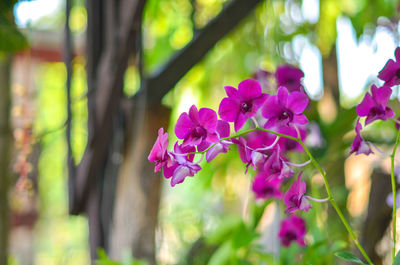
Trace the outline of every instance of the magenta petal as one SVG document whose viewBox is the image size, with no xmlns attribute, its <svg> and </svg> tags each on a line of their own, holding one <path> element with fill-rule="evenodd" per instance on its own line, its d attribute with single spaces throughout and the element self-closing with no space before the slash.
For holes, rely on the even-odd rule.
<svg viewBox="0 0 400 265">
<path fill-rule="evenodd" d="M 399 63 L 400 61 L 400 47 L 397 47 L 395 51 L 395 57 L 397 62 Z"/>
<path fill-rule="evenodd" d="M 221 118 L 222 119 L 228 122 L 233 122 L 235 121 L 239 111 L 239 106 L 237 102 L 236 101 L 229 98 L 224 98 L 221 102 L 219 107 L 219 111 L 218 112 Z"/>
<path fill-rule="evenodd" d="M 372 91 L 372 96 L 375 100 L 376 102 L 384 107 L 386 107 L 392 93 L 392 89 L 391 88 L 387 86 L 383 86 L 379 88 L 378 88 L 374 85 L 373 84 L 371 89 Z"/>
<path fill-rule="evenodd" d="M 217 133 L 215 132 L 213 133 L 208 133 L 206 139 L 206 141 L 208 141 L 212 143 L 220 141 L 219 140 L 219 138 Z"/>
<path fill-rule="evenodd" d="M 292 113 L 298 114 L 302 113 L 306 108 L 308 104 L 309 100 L 306 94 L 304 93 L 295 91 L 290 94 L 288 99 L 288 103 L 287 107 L 291 110 L 294 112 Z"/>
<path fill-rule="evenodd" d="M 261 96 L 262 92 L 261 86 L 259 82 L 257 80 L 253 79 L 249 79 L 242 81 L 238 86 L 238 92 L 242 100 L 248 100 L 256 98 L 260 96 Z"/>
<path fill-rule="evenodd" d="M 249 161 L 247 153 L 246 141 L 245 139 L 241 137 L 240 140 L 238 140 L 234 138 L 232 140 L 233 143 L 236 144 L 238 149 L 239 155 L 243 163 L 248 163 Z"/>
<path fill-rule="evenodd" d="M 361 103 L 356 107 L 356 111 L 357 115 L 361 117 L 366 116 L 369 114 L 370 109 L 374 107 L 375 103 L 370 94 L 368 93 L 366 93 Z"/>
<path fill-rule="evenodd" d="M 378 119 L 379 118 L 375 115 L 367 115 L 367 116 L 365 120 L 365 126 L 366 126 L 374 121 Z"/>
<path fill-rule="evenodd" d="M 199 165 L 190 163 L 188 164 L 179 165 L 175 170 L 172 177 L 171 182 L 171 186 L 173 187 L 177 184 L 182 183 L 186 177 L 193 177 L 201 168 Z"/>
<path fill-rule="evenodd" d="M 253 101 L 254 108 L 257 109 L 254 111 L 257 111 L 259 107 L 261 107 L 266 101 L 269 97 L 269 95 L 263 93 L 262 95 Z"/>
<path fill-rule="evenodd" d="M 202 141 L 197 147 L 198 151 L 201 152 L 207 149 L 212 143 L 207 141 Z"/>
<path fill-rule="evenodd" d="M 272 118 L 268 120 L 267 120 L 263 126 L 263 128 L 268 129 L 273 129 L 276 125 L 278 123 L 278 119 L 276 118 Z"/>
<path fill-rule="evenodd" d="M 182 145 L 183 146 L 195 146 L 201 143 L 202 142 L 202 138 L 198 137 L 194 137 L 194 135 L 192 134 L 188 134 L 186 138 L 183 140 Z"/>
<path fill-rule="evenodd" d="M 225 86 L 224 88 L 226 92 L 227 96 L 233 99 L 237 99 L 239 98 L 238 93 L 238 91 L 236 90 L 237 89 L 231 86 Z"/>
<path fill-rule="evenodd" d="M 235 122 L 234 125 L 235 132 L 236 132 L 241 129 L 246 122 L 248 118 L 245 114 L 241 113 L 239 113 Z"/>
<path fill-rule="evenodd" d="M 178 154 L 183 154 L 192 153 L 196 151 L 196 149 L 194 146 L 186 145 L 188 146 L 180 145 L 179 145 L 177 141 L 174 146 L 174 152 Z M 192 162 L 195 156 L 195 154 L 189 154 L 191 155 L 183 156 L 179 156 L 181 155 L 176 156 L 176 159 L 179 160 L 186 160 L 190 162 Z"/>
<path fill-rule="evenodd" d="M 163 170 L 164 177 L 168 179 L 168 178 L 172 177 L 175 170 L 178 165 L 179 164 L 176 163 L 172 164 L 172 165 L 168 167 L 169 166 L 165 166 Z"/>
<path fill-rule="evenodd" d="M 286 107 L 288 102 L 289 93 L 286 87 L 281 86 L 281 87 L 278 88 L 277 95 L 279 104 Z"/>
<path fill-rule="evenodd" d="M 385 113 L 386 113 L 385 115 L 386 119 L 392 118 L 396 115 L 395 114 L 391 108 L 387 107 L 386 106 Z"/>
<path fill-rule="evenodd" d="M 268 98 L 262 108 L 262 114 L 264 118 L 269 119 L 278 116 L 282 111 L 282 106 L 279 104 L 278 99 L 276 95 L 273 95 Z"/>
<path fill-rule="evenodd" d="M 356 124 L 355 130 L 357 135 L 360 135 L 362 128 L 362 126 L 360 122 L 360 119 L 357 119 Z"/>
<path fill-rule="evenodd" d="M 300 114 L 298 115 L 294 115 L 292 123 L 302 125 L 304 125 L 308 123 L 308 119 L 304 114 Z"/>
<path fill-rule="evenodd" d="M 300 194 L 304 194 L 306 191 L 306 183 L 303 181 L 301 181 L 301 175 L 303 174 L 299 174 L 298 179 L 296 181 L 296 186 L 295 186 L 297 189 L 297 193 Z"/>
<path fill-rule="evenodd" d="M 284 202 L 287 206 L 286 212 L 290 213 L 295 211 L 298 210 L 308 211 L 311 207 L 311 206 L 307 201 L 306 203 L 307 199 L 304 195 L 306 191 L 306 184 L 303 180 L 302 182 L 301 179 L 302 173 L 300 173 L 297 179 L 293 182 L 291 186 L 284 196 Z"/>
<path fill-rule="evenodd" d="M 259 174 L 255 177 L 253 182 L 252 189 L 256 196 L 256 199 L 267 199 L 272 197 L 280 199 L 282 196 L 282 194 L 279 189 L 281 185 L 281 180 L 277 178 L 271 179 L 267 179 L 265 175 L 261 173 L 262 174 Z"/>
<path fill-rule="evenodd" d="M 220 138 L 224 138 L 229 136 L 230 134 L 230 126 L 228 122 L 222 120 L 218 120 L 217 127 L 217 133 L 218 133 Z"/>
<path fill-rule="evenodd" d="M 306 244 L 305 239 L 303 238 L 299 238 L 295 241 L 301 246 L 304 247 Z"/>
<path fill-rule="evenodd" d="M 291 242 L 293 241 L 297 242 L 300 246 L 304 246 L 305 244 L 304 235 L 305 237 L 306 231 L 305 222 L 302 218 L 295 215 L 292 215 L 282 220 L 280 230 L 278 235 L 280 239 L 282 244 L 286 247 L 290 246 Z"/>
<path fill-rule="evenodd" d="M 210 133 L 211 133 L 215 132 L 217 125 L 218 120 L 216 112 L 214 110 L 207 108 L 201 108 L 199 112 L 199 121 L 202 126 Z"/>
<path fill-rule="evenodd" d="M 193 122 L 194 124 L 198 124 L 199 122 L 199 114 L 196 106 L 194 105 L 192 105 L 189 110 L 189 114 L 188 112 L 189 117 Z"/>
<path fill-rule="evenodd" d="M 378 77 L 380 79 L 387 82 L 388 81 L 392 78 L 396 71 L 398 67 L 397 66 L 395 62 L 391 58 L 385 65 L 381 71 L 379 72 Z"/>
<path fill-rule="evenodd" d="M 155 142 L 151 151 L 148 157 L 149 162 L 154 162 L 159 161 L 159 164 L 156 163 L 155 172 L 159 171 L 163 165 L 163 161 L 165 163 L 168 144 L 168 133 L 164 133 L 164 129 L 160 128 L 158 132 L 158 136 L 156 142 Z"/>
<path fill-rule="evenodd" d="M 175 127 L 175 132 L 176 136 L 180 139 L 184 139 L 191 131 L 194 127 L 194 125 L 192 121 L 189 117 L 187 113 L 182 113 L 178 119 L 176 124 Z"/>
<path fill-rule="evenodd" d="M 209 162 L 213 160 L 218 154 L 222 153 L 226 153 L 228 150 L 229 149 L 227 145 L 223 143 L 218 142 L 211 148 L 206 152 L 206 161 Z"/>
<path fill-rule="evenodd" d="M 175 170 L 171 180 L 171 186 L 173 187 L 177 184 L 182 183 L 187 176 L 190 176 L 190 170 L 188 167 L 184 166 L 178 166 Z"/>
</svg>

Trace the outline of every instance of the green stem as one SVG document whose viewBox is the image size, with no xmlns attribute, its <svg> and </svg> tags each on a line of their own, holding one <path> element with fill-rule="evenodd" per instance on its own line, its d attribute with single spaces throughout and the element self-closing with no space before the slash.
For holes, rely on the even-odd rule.
<svg viewBox="0 0 400 265">
<path fill-rule="evenodd" d="M 395 155 L 400 139 L 400 129 L 397 134 L 396 140 L 391 156 L 391 178 L 392 190 L 393 202 L 392 223 L 392 230 L 393 234 L 392 235 L 393 239 L 392 256 L 392 261 L 394 261 L 396 253 L 396 233 L 397 235 L 396 229 L 397 219 L 396 212 L 397 208 L 396 201 L 396 182 L 394 170 Z"/>
<path fill-rule="evenodd" d="M 356 235 L 346 219 L 344 215 L 334 199 L 325 172 L 324 172 L 319 164 L 305 145 L 299 137 L 297 141 L 304 149 L 315 167 L 319 172 L 323 178 L 327 194 L 328 194 L 328 199 L 333 207 L 337 213 L 343 224 L 353 240 L 355 244 L 365 259 L 369 264 L 373 264 L 371 260 L 364 249 L 359 242 Z"/>
<path fill-rule="evenodd" d="M 233 135 L 228 137 L 222 138 L 219 140 L 221 141 L 239 137 L 247 134 L 254 131 L 262 131 L 270 133 L 280 137 L 282 137 L 293 140 L 299 143 L 304 149 L 315 168 L 318 170 L 322 177 L 324 182 L 329 201 L 337 213 L 343 224 L 353 240 L 355 244 L 365 259 L 369 264 L 373 264 L 371 260 L 364 249 L 359 242 L 356 235 L 349 224 L 333 197 L 326 175 L 320 165 L 303 142 L 299 136 L 298 138 L 291 136 L 287 135 L 266 129 L 257 127 L 257 128 L 250 129 Z M 392 163 L 394 163 L 394 153 L 396 148 L 399 143 L 400 135 L 400 129 L 399 131 L 394 150 L 392 156 Z M 193 153 L 203 154 L 213 147 L 215 143 L 205 150 L 201 152 L 195 152 Z M 394 168 L 392 165 L 392 184 L 393 182 L 394 176 L 393 169 Z M 395 198 L 394 200 L 394 210 L 395 208 Z M 395 195 L 395 187 L 393 193 Z M 395 221 L 395 213 L 393 217 Z M 395 232 L 395 225 L 394 230 Z M 395 237 L 394 240 L 395 243 Z"/>
</svg>

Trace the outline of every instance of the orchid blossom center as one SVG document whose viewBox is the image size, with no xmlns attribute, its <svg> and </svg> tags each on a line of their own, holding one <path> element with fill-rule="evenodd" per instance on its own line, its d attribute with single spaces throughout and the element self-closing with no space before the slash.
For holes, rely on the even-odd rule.
<svg viewBox="0 0 400 265">
<path fill-rule="evenodd" d="M 292 231 L 287 231 L 285 235 L 285 239 L 290 242 L 290 241 L 295 240 L 297 239 L 297 235 Z"/>
<path fill-rule="evenodd" d="M 381 107 L 376 106 L 376 107 L 371 108 L 370 113 L 370 115 L 376 116 L 385 115 L 385 110 Z"/>
<path fill-rule="evenodd" d="M 263 195 L 268 195 L 273 194 L 274 190 L 271 186 L 267 186 L 263 187 L 263 188 L 261 192 Z"/>
<path fill-rule="evenodd" d="M 290 199 L 292 205 L 290 206 L 295 207 L 296 207 L 300 206 L 301 202 L 303 196 L 301 195 L 293 195 Z"/>
<path fill-rule="evenodd" d="M 240 107 L 240 111 L 243 113 L 245 113 L 250 112 L 252 108 L 252 104 L 250 103 L 242 103 Z"/>
<path fill-rule="evenodd" d="M 290 77 L 286 79 L 286 83 L 290 85 L 290 84 L 294 84 L 298 81 L 297 80 L 291 77 Z"/>
<path fill-rule="evenodd" d="M 271 166 L 270 174 L 271 172 L 271 174 L 275 174 L 281 172 L 282 168 L 280 163 L 275 163 L 275 164 Z"/>
<path fill-rule="evenodd" d="M 203 127 L 197 126 L 195 129 L 193 134 L 195 138 L 199 138 L 203 139 L 207 136 L 207 132 Z"/>
<path fill-rule="evenodd" d="M 281 112 L 279 116 L 279 120 L 284 120 L 289 119 L 289 121 L 292 121 L 293 117 L 293 115 L 290 111 L 286 110 L 285 110 Z"/>
</svg>

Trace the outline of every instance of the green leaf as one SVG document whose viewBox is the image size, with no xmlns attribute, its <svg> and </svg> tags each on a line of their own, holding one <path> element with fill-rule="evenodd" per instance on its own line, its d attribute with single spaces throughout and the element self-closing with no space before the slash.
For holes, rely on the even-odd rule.
<svg viewBox="0 0 400 265">
<path fill-rule="evenodd" d="M 234 249 L 238 249 L 245 246 L 248 246 L 258 235 L 256 232 L 249 228 L 244 224 L 242 223 L 235 232 L 233 239 L 233 247 Z"/>
<path fill-rule="evenodd" d="M 260 260 L 266 263 L 267 264 L 274 265 L 278 264 L 276 262 L 277 259 L 273 254 L 264 252 L 260 249 L 254 249 L 254 253 L 256 253 Z"/>
<path fill-rule="evenodd" d="M 223 242 L 230 238 L 233 233 L 242 223 L 241 218 L 237 216 L 230 216 L 223 219 L 220 226 L 215 230 L 216 231 L 206 238 L 206 242 L 209 244 L 218 244 Z"/>
<path fill-rule="evenodd" d="M 10 52 L 10 53 L 18 51 L 24 49 L 28 47 L 28 43 L 25 37 L 24 36 L 17 28 L 14 24 L 3 17 L 0 17 L 0 40 L 1 38 L 0 47 L 0 52 Z"/>
<path fill-rule="evenodd" d="M 395 259 L 392 265 L 400 265 L 400 251 L 398 252 L 397 253 Z"/>
<path fill-rule="evenodd" d="M 120 263 L 113 261 L 108 258 L 106 253 L 104 249 L 100 248 L 98 248 L 97 251 L 98 255 L 98 259 L 95 261 L 96 265 L 121 265 Z"/>
<path fill-rule="evenodd" d="M 230 264 L 231 258 L 233 258 L 235 252 L 232 246 L 232 242 L 231 241 L 227 241 L 218 248 L 211 257 L 208 263 L 208 265 L 221 265 Z"/>
<path fill-rule="evenodd" d="M 364 264 L 358 257 L 353 254 L 349 252 L 336 252 L 335 255 L 336 256 L 342 259 L 359 264 Z"/>
</svg>

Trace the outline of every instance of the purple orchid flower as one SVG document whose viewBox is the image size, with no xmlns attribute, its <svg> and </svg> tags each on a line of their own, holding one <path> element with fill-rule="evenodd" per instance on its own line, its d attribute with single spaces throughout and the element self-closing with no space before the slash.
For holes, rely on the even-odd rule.
<svg viewBox="0 0 400 265">
<path fill-rule="evenodd" d="M 385 120 L 392 118 L 394 114 L 393 110 L 387 106 L 389 100 L 392 93 L 392 89 L 387 86 L 383 86 L 379 88 L 372 84 L 371 90 L 372 94 L 366 93 L 362 101 L 356 108 L 356 112 L 358 116 L 362 117 L 366 116 L 365 126 L 378 119 Z"/>
<path fill-rule="evenodd" d="M 311 204 L 309 203 L 306 196 L 304 195 L 306 191 L 306 184 L 303 180 L 302 182 L 301 179 L 302 173 L 300 173 L 297 179 L 293 183 L 289 189 L 285 194 L 284 197 L 284 202 L 287 206 L 286 210 L 285 211 L 289 213 L 295 212 L 297 210 L 307 211 L 311 208 L 312 208 Z"/>
<path fill-rule="evenodd" d="M 258 81 L 253 79 L 248 79 L 241 82 L 238 86 L 237 91 L 234 87 L 228 86 L 224 87 L 228 97 L 223 98 L 220 104 L 218 113 L 222 119 L 228 122 L 234 122 L 234 128 L 236 132 L 241 129 L 247 120 L 255 115 L 257 111 L 262 105 L 268 96 L 267 94 L 263 94 L 261 87 Z"/>
<path fill-rule="evenodd" d="M 273 153 L 269 157 L 265 164 L 264 165 L 263 169 L 269 179 L 276 179 L 274 178 L 280 179 L 289 178 L 293 175 L 294 171 L 290 168 L 285 159 L 281 156 L 280 148 L 281 147 L 277 146 Z"/>
<path fill-rule="evenodd" d="M 233 143 L 237 145 L 238 150 L 240 158 L 241 158 L 242 162 L 246 164 L 246 168 L 245 173 L 249 172 L 248 171 L 249 166 L 252 165 L 253 165 L 254 170 L 256 167 L 255 162 L 253 159 L 254 158 L 258 160 L 257 163 L 260 162 L 261 159 L 265 159 L 266 161 L 266 155 L 265 157 L 259 156 L 252 156 L 253 151 L 248 147 L 246 139 L 242 137 L 241 137 L 238 139 L 233 138 L 232 141 Z"/>
<path fill-rule="evenodd" d="M 355 126 L 356 135 L 351 146 L 351 149 L 350 154 L 355 153 L 358 155 L 362 153 L 366 155 L 373 153 L 373 152 L 370 146 L 369 142 L 365 141 L 362 137 L 361 134 L 362 126 L 359 120 L 360 119 L 357 119 L 356 128 Z"/>
<path fill-rule="evenodd" d="M 268 158 L 274 151 L 276 141 L 272 141 L 271 145 L 266 145 L 267 142 L 260 141 L 265 134 L 261 134 L 260 132 L 253 132 L 248 134 L 248 140 L 242 137 L 238 139 L 232 139 L 232 142 L 236 144 L 238 148 L 239 155 L 242 161 L 242 162 L 246 164 L 246 170 L 245 172 L 246 174 L 250 165 L 252 166 L 254 170 L 259 169 L 263 169 L 265 164 L 268 160 Z M 254 137 L 259 134 L 261 137 L 257 139 Z M 269 141 L 270 137 L 262 139 Z"/>
<path fill-rule="evenodd" d="M 303 87 L 301 83 L 301 79 L 305 76 L 302 70 L 296 67 L 289 65 L 282 65 L 277 68 L 277 69 L 275 73 L 275 77 L 277 82 L 278 87 L 282 86 L 287 88 L 290 92 L 297 91 L 303 91 Z"/>
<path fill-rule="evenodd" d="M 202 151 L 208 147 L 212 143 L 218 141 L 218 137 L 216 133 L 217 124 L 218 120 L 216 112 L 214 110 L 207 108 L 202 108 L 198 111 L 195 105 L 192 105 L 188 113 L 182 113 L 179 118 L 175 126 L 175 133 L 178 138 L 183 140 L 182 146 L 187 146 L 185 145 L 193 146 L 200 145 L 203 149 L 198 151 Z M 207 142 L 208 144 L 203 143 Z"/>
<path fill-rule="evenodd" d="M 268 98 L 262 108 L 262 114 L 267 120 L 263 128 L 270 128 L 275 127 L 295 125 L 295 124 L 302 125 L 306 124 L 308 120 L 306 116 L 303 113 L 307 106 L 309 101 L 307 95 L 301 92 L 296 91 L 289 94 L 287 88 L 283 87 L 279 87 L 276 95 L 273 95 Z"/>
<path fill-rule="evenodd" d="M 277 178 L 273 179 L 267 179 L 267 177 L 263 172 L 259 172 L 255 177 L 253 182 L 252 189 L 255 194 L 256 199 L 262 199 L 275 198 L 279 199 L 282 198 L 282 191 L 281 193 L 280 188 L 282 181 L 282 180 Z"/>
<path fill-rule="evenodd" d="M 276 136 L 270 133 L 262 131 L 254 131 L 247 134 L 246 139 L 248 147 L 253 150 L 260 149 L 262 149 L 268 146 L 271 146 L 276 140 Z"/>
<path fill-rule="evenodd" d="M 400 83 L 400 47 L 397 47 L 395 51 L 395 55 L 396 61 L 395 61 L 391 59 L 387 62 L 383 69 L 379 72 L 378 77 L 380 79 L 386 82 L 383 85 L 391 87 L 395 85 L 399 85 Z"/>
<path fill-rule="evenodd" d="M 260 69 L 259 69 L 254 73 L 253 78 L 260 82 L 262 88 L 265 89 L 269 89 L 271 88 L 271 84 L 270 79 L 274 77 L 273 73 Z"/>
<path fill-rule="evenodd" d="M 178 145 L 178 141 L 174 147 L 174 152 L 170 154 L 171 158 L 171 162 L 164 168 L 164 175 L 166 179 L 171 178 L 171 186 L 173 187 L 177 184 L 182 183 L 186 177 L 192 177 L 202 168 L 198 164 L 194 163 L 193 164 L 194 154 L 187 154 L 192 153 L 196 151 L 195 147 L 189 146 Z"/>
<path fill-rule="evenodd" d="M 306 233 L 306 227 L 304 219 L 300 217 L 295 215 L 292 215 L 282 220 L 280 229 L 279 233 L 279 237 L 281 241 L 281 244 L 286 247 L 289 247 L 292 241 L 296 241 L 300 246 L 305 246 L 306 244 L 304 237 Z"/>
<path fill-rule="evenodd" d="M 297 131 L 295 127 L 282 126 L 277 129 L 277 132 L 296 138 L 298 137 L 298 132 L 300 133 L 300 137 L 302 141 L 306 141 L 305 140 L 307 136 L 307 131 L 305 127 L 306 126 L 297 126 Z M 278 142 L 278 144 L 280 148 L 282 153 L 289 151 L 302 152 L 304 152 L 304 148 L 297 142 L 291 139 L 281 137 Z"/>
<path fill-rule="evenodd" d="M 168 133 L 164 133 L 164 129 L 160 128 L 158 132 L 158 136 L 148 157 L 148 160 L 155 163 L 155 167 L 154 172 L 158 172 L 163 166 L 167 164 L 169 157 L 167 154 L 168 140 Z"/>
<path fill-rule="evenodd" d="M 229 149 L 228 145 L 232 144 L 232 141 L 228 140 L 220 140 L 216 142 L 214 146 L 209 149 L 206 153 L 206 161 L 209 162 L 213 160 L 218 154 L 222 153 L 226 153 Z M 229 137 L 230 133 L 230 127 L 228 122 L 220 120 L 218 120 L 216 132 L 218 136 L 219 139 Z M 199 145 L 198 148 L 200 150 L 205 150 L 209 147 L 208 142 L 203 141 L 206 146 Z"/>
</svg>

